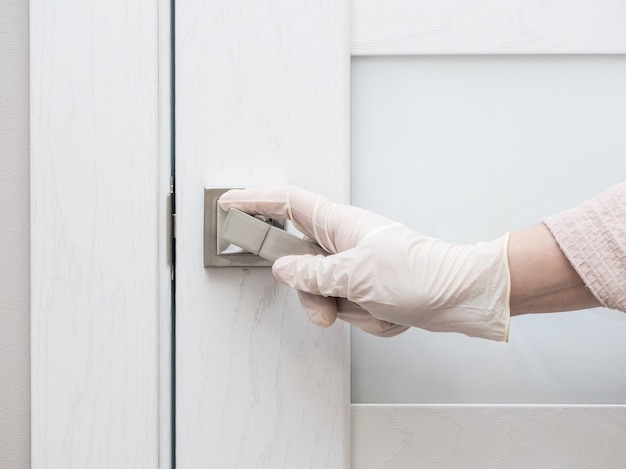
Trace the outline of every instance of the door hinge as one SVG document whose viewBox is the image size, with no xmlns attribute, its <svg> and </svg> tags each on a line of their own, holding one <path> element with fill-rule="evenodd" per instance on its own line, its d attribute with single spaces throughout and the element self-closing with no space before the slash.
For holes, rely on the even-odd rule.
<svg viewBox="0 0 626 469">
<path fill-rule="evenodd" d="M 171 281 L 174 281 L 175 271 L 175 258 L 176 236 L 176 221 L 175 198 L 175 187 L 174 178 L 170 176 L 170 186 L 168 196 L 168 204 L 167 202 L 168 211 L 167 218 L 168 216 L 167 226 L 168 232 L 167 237 L 168 241 L 168 261 L 170 268 Z"/>
</svg>

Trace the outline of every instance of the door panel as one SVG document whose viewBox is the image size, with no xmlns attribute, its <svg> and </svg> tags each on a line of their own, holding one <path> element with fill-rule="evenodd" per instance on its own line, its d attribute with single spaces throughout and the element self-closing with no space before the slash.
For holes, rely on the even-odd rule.
<svg viewBox="0 0 626 469">
<path fill-rule="evenodd" d="M 177 277 L 176 281 L 177 349 L 176 371 L 177 379 L 177 467 L 347 467 L 349 455 L 349 353 L 348 330 L 344 324 L 322 331 L 312 324 L 301 309 L 294 293 L 277 284 L 269 269 L 202 268 L 203 187 L 237 187 L 272 184 L 296 184 L 347 202 L 349 149 L 349 47 L 347 2 L 229 2 L 180 1 L 176 5 L 176 81 Z"/>
<path fill-rule="evenodd" d="M 354 58 L 352 64 L 352 202 L 403 222 L 428 235 L 455 242 L 485 241 L 539 222 L 543 217 L 571 207 L 624 179 L 626 172 L 626 56 L 434 56 Z M 455 334 L 436 334 L 414 329 L 392 340 L 382 340 L 354 330 L 352 334 L 352 401 L 356 403 L 622 404 L 626 402 L 626 375 L 620 371 L 626 359 L 626 314 L 598 307 L 592 310 L 564 314 L 523 316 L 511 319 L 510 344 L 495 343 Z"/>
</svg>

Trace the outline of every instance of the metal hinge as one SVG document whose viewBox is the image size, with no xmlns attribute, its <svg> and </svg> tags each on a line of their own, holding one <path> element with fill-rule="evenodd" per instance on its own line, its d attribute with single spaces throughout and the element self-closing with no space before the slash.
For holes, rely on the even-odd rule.
<svg viewBox="0 0 626 469">
<path fill-rule="evenodd" d="M 167 225 L 168 233 L 167 237 L 168 241 L 168 261 L 170 268 L 171 280 L 174 281 L 175 271 L 176 223 L 175 202 L 175 189 L 174 178 L 170 176 L 170 187 L 168 195 L 168 220 Z"/>
</svg>

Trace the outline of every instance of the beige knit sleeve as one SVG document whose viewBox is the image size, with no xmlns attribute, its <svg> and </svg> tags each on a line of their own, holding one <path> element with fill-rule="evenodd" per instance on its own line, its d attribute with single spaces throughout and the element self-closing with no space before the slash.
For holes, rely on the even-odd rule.
<svg viewBox="0 0 626 469">
<path fill-rule="evenodd" d="M 626 181 L 572 209 L 547 218 L 543 221 L 570 262 L 594 296 L 605 306 L 626 312 Z"/>
</svg>

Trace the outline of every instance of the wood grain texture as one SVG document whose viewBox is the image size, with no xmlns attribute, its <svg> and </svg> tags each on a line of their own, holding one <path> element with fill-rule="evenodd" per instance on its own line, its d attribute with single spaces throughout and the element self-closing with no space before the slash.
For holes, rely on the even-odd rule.
<svg viewBox="0 0 626 469">
<path fill-rule="evenodd" d="M 158 31 L 157 2 L 153 0 L 123 0 L 88 2 L 66 0 L 55 2 L 31 1 L 31 95 L 32 403 L 32 468 L 159 468 L 159 320 L 160 316 L 159 197 L 164 197 L 167 189 L 159 187 L 159 144 Z"/>
<path fill-rule="evenodd" d="M 546 53 L 550 54 L 591 53 L 626 53 L 626 2 L 619 0 L 583 0 L 574 2 L 547 0 L 518 0 L 503 2 L 496 0 L 447 0 L 436 2 L 425 0 L 393 0 L 389 1 L 373 0 L 355 0 L 352 4 L 352 55 L 435 54 L 511 54 Z"/>
<path fill-rule="evenodd" d="M 386 405 L 352 405 L 352 425 L 353 469 L 458 468 L 481 467 L 514 469 L 534 467 L 549 468 L 595 468 L 599 469 L 622 468 L 626 466 L 626 450 L 623 443 L 626 438 L 626 406 L 542 406 Z"/>
<path fill-rule="evenodd" d="M 348 328 L 339 324 L 323 331 L 312 325 L 299 305 L 295 293 L 277 285 L 268 269 L 246 270 L 239 269 L 205 270 L 202 262 L 203 188 L 279 184 L 296 184 L 346 202 L 348 195 L 349 153 L 349 56 L 348 1 L 307 0 L 295 3 L 287 0 L 247 2 L 228 0 L 209 2 L 186 0 L 176 3 L 177 226 L 177 459 L 179 467 L 275 468 L 280 467 L 349 467 L 349 355 Z"/>
</svg>

